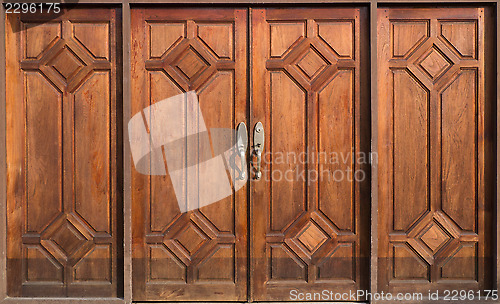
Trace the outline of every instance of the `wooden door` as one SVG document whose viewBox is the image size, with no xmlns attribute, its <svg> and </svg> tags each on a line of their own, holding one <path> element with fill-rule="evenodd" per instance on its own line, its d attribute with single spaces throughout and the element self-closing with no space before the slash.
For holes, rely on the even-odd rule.
<svg viewBox="0 0 500 304">
<path fill-rule="evenodd" d="M 118 101 L 121 93 L 119 77 L 120 63 L 116 45 L 120 43 L 120 10 L 105 8 L 78 8 L 62 13 L 60 17 L 51 20 L 47 14 L 8 14 L 6 19 L 7 143 L 7 282 L 9 297 L 115 297 L 120 296 L 119 272 L 122 242 L 119 233 L 121 218 L 121 161 L 118 110 Z"/>
<path fill-rule="evenodd" d="M 251 181 L 251 299 L 257 301 L 276 300 L 281 301 L 309 299 L 294 298 L 291 290 L 320 293 L 324 290 L 338 292 L 368 288 L 369 268 L 369 161 L 355 159 L 369 151 L 370 123 L 367 74 L 368 68 L 367 10 L 359 8 L 272 8 L 251 10 L 252 126 L 259 121 L 263 123 L 265 134 L 262 179 Z M 310 299 L 328 301 L 330 297 Z"/>
<path fill-rule="evenodd" d="M 493 227 L 495 166 L 494 151 L 495 134 L 494 113 L 495 106 L 494 69 L 493 9 L 464 7 L 431 9 L 384 8 L 378 9 L 378 69 L 379 73 L 378 126 L 379 163 L 378 168 L 378 257 L 378 289 L 391 292 L 440 290 L 443 297 L 443 290 L 476 290 L 493 289 L 493 247 L 496 231 Z"/>
<path fill-rule="evenodd" d="M 170 172 L 165 175 L 142 175 L 133 166 L 132 173 L 133 258 L 133 297 L 134 301 L 155 300 L 208 301 L 212 300 L 243 301 L 247 300 L 247 220 L 246 187 L 219 201 L 204 207 L 184 212 L 179 207 Z M 247 9 L 219 8 L 193 9 L 133 8 L 132 16 L 132 115 L 143 112 L 145 108 L 162 100 L 193 90 L 198 97 L 201 112 L 207 129 L 218 128 L 235 129 L 239 122 L 247 122 Z"/>
</svg>

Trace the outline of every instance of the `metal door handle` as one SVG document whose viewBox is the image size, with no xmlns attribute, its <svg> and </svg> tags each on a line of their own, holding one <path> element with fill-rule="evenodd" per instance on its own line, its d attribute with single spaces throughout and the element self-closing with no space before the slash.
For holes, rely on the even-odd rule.
<svg viewBox="0 0 500 304">
<path fill-rule="evenodd" d="M 239 179 L 241 180 L 245 180 L 246 178 L 246 152 L 248 144 L 247 128 L 245 123 L 243 122 L 242 122 L 238 125 L 237 130 L 237 147 L 240 158 L 241 164 L 241 169 Z"/>
<path fill-rule="evenodd" d="M 254 130 L 253 141 L 254 145 L 253 147 L 255 156 L 256 154 L 257 160 L 255 166 L 256 171 L 255 175 L 255 179 L 259 180 L 262 176 L 261 168 L 262 152 L 264 148 L 264 130 L 263 126 L 261 122 L 259 122 L 255 125 Z"/>
</svg>

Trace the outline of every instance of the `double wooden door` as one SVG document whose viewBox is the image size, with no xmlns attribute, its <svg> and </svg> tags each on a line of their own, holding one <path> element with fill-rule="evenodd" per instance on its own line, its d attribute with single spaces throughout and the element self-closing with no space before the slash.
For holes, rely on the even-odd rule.
<svg viewBox="0 0 500 304">
<path fill-rule="evenodd" d="M 248 181 L 230 195 L 203 207 L 185 211 L 179 206 L 175 177 L 170 174 L 143 174 L 130 159 L 124 163 L 131 168 L 132 281 L 133 301 L 272 301 L 311 300 L 333 301 L 330 295 L 358 290 L 397 292 L 449 289 L 492 290 L 493 275 L 494 215 L 494 82 L 491 8 L 378 8 L 377 121 L 371 121 L 369 20 L 367 7 L 247 8 L 185 8 L 131 7 L 131 116 L 137 115 L 150 135 L 151 104 L 194 90 L 205 129 L 235 129 L 243 121 L 248 127 Z M 7 20 L 7 98 L 7 268 L 8 294 L 12 297 L 119 297 L 123 294 L 122 229 L 129 222 L 123 221 L 120 118 L 121 110 L 120 9 L 76 8 L 55 19 L 44 20 L 42 16 L 10 16 Z M 252 136 L 256 123 L 261 122 L 265 140 L 261 164 L 262 177 L 257 180 Z M 169 151 L 164 147 L 157 156 L 168 170 Z M 377 185 L 371 185 L 372 168 L 376 168 Z M 216 157 L 212 140 L 211 154 L 203 156 L 207 159 Z M 378 144 L 376 151 L 370 145 L 375 137 Z M 197 177 L 206 174 L 200 166 Z M 364 301 L 362 296 L 347 301 Z"/>
<path fill-rule="evenodd" d="M 352 155 L 369 152 L 369 133 L 367 23 L 366 10 L 359 8 L 309 9 L 252 9 L 250 16 L 248 9 L 141 9 L 132 10 L 133 106 L 132 113 L 136 113 L 162 99 L 192 90 L 196 92 L 207 128 L 235 128 L 241 121 L 250 126 L 250 134 L 258 121 L 262 122 L 265 136 L 265 152 L 262 163 L 263 177 L 258 181 L 251 172 L 249 183 L 229 197 L 208 206 L 184 213 L 180 213 L 169 176 L 146 176 L 134 171 L 132 183 L 134 259 L 134 300 L 246 300 L 249 293 L 252 300 L 287 300 L 292 287 L 300 291 L 319 292 L 329 287 L 333 292 L 368 288 L 369 228 L 369 177 L 355 184 L 354 171 L 363 171 L 369 176 L 369 163 L 356 163 Z M 300 159 L 305 152 L 311 155 L 328 155 L 328 159 L 308 162 Z M 347 176 L 336 182 L 333 176 L 312 176 L 325 171 L 331 173 L 337 171 Z M 349 159 L 345 162 L 330 161 L 332 151 Z M 278 161 L 280 155 L 294 155 L 296 160 Z"/>
</svg>

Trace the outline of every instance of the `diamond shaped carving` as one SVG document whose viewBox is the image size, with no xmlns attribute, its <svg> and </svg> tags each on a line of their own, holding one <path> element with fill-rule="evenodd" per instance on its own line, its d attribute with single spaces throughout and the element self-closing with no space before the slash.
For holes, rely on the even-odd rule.
<svg viewBox="0 0 500 304">
<path fill-rule="evenodd" d="M 304 72 L 309 79 L 311 79 L 322 71 L 325 67 L 331 64 L 319 54 L 314 48 L 310 47 L 306 54 L 296 63 L 297 67 Z"/>
<path fill-rule="evenodd" d="M 433 79 L 437 78 L 445 72 L 452 64 L 450 60 L 437 49 L 434 46 L 429 53 L 419 62 L 420 67 Z"/>
<path fill-rule="evenodd" d="M 77 228 L 72 225 L 69 221 L 65 220 L 61 226 L 57 228 L 53 234 L 49 238 L 52 242 L 56 244 L 63 252 L 67 256 L 71 256 L 74 252 L 85 244 L 87 240 L 83 234 L 79 232 Z"/>
<path fill-rule="evenodd" d="M 192 80 L 196 75 L 198 75 L 209 66 L 208 62 L 197 52 L 191 47 L 190 47 L 178 60 L 174 65 L 188 80 Z"/>
<path fill-rule="evenodd" d="M 304 245 L 311 254 L 315 252 L 328 238 L 328 236 L 322 229 L 318 227 L 316 223 L 309 221 L 299 232 L 296 237 L 302 245 Z"/>
<path fill-rule="evenodd" d="M 80 71 L 86 64 L 82 61 L 66 46 L 62 50 L 56 57 L 52 59 L 48 65 L 52 67 L 57 73 L 63 77 L 66 82 L 69 82 L 70 78 Z"/>
<path fill-rule="evenodd" d="M 205 233 L 203 233 L 193 222 L 189 222 L 174 239 L 192 256 L 208 239 Z"/>
<path fill-rule="evenodd" d="M 444 231 L 442 227 L 438 223 L 432 222 L 424 229 L 419 238 L 428 248 L 432 250 L 433 253 L 437 252 L 441 248 L 451 239 L 450 235 Z"/>
</svg>

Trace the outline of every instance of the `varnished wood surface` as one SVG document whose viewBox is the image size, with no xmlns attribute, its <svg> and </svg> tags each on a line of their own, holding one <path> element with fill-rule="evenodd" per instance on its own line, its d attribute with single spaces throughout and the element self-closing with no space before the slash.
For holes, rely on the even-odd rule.
<svg viewBox="0 0 500 304">
<path fill-rule="evenodd" d="M 326 175 L 316 180 L 309 178 L 295 178 L 296 172 L 329 172 L 353 170 L 365 170 L 370 167 L 353 162 L 338 164 L 322 161 L 304 164 L 299 161 L 271 162 L 271 157 L 276 160 L 279 153 L 298 155 L 306 152 L 345 155 L 352 152 L 369 152 L 369 139 L 368 82 L 362 73 L 368 63 L 365 42 L 360 40 L 367 37 L 367 11 L 361 8 L 307 9 L 292 8 L 288 9 L 252 9 L 252 46 L 252 126 L 259 121 L 263 123 L 266 137 L 265 152 L 271 155 L 263 165 L 264 174 L 261 180 L 251 180 L 252 211 L 251 216 L 251 299 L 257 301 L 290 301 L 290 290 L 295 288 L 303 292 L 320 292 L 325 289 L 337 292 L 368 288 L 369 232 L 369 210 L 361 206 L 369 206 L 369 169 L 366 179 L 358 183 L 348 181 L 347 178 L 336 181 Z M 283 178 L 284 174 L 291 173 L 293 178 Z"/>
<path fill-rule="evenodd" d="M 381 3 L 385 1 L 359 1 L 361 2 L 372 3 L 371 6 L 373 8 L 371 13 L 372 25 L 373 28 L 371 36 L 371 41 L 372 45 L 377 42 L 376 41 L 377 36 L 376 25 L 376 18 L 373 17 L 376 16 L 375 10 L 376 12 L 375 6 L 376 7 L 376 2 Z M 373 60 L 377 58 L 378 57 L 372 55 L 372 69 L 371 67 L 372 75 L 372 81 L 373 81 L 378 77 L 374 74 L 377 69 L 376 68 L 376 60 Z M 374 125 L 373 126 L 373 143 L 376 144 L 377 142 L 376 134 L 377 134 L 376 116 L 377 116 L 375 111 L 372 117 L 376 118 L 373 121 Z M 5 282 L 6 282 L 5 277 L 5 273 L 1 268 L 0 271 L 0 281 Z M 376 97 L 377 96 L 373 96 L 373 100 L 372 105 L 374 110 L 377 108 Z M 80 3 L 94 3 L 97 1 L 88 0 L 81 0 Z M 106 2 L 107 3 L 113 3 L 111 2 L 119 3 L 123 1 L 98 1 L 98 2 L 102 3 Z M 469 1 L 463 1 L 459 0 L 457 1 L 453 0 L 451 1 L 445 0 L 441 2 L 471 2 Z M 0 229 L 0 235 L 6 235 L 1 233 L 5 231 L 5 225 L 3 225 Z M 423 1 L 415 1 L 420 3 L 425 2 L 430 2 L 434 3 L 435 1 L 430 0 L 430 1 L 425 0 Z M 124 62 L 125 69 L 126 69 L 130 66 L 128 62 Z M 372 272 L 376 274 L 376 272 L 375 265 L 372 265 Z M 11 303 L 15 303 L 17 299 L 9 299 L 8 301 Z M 49 303 L 54 300 L 46 299 L 48 300 L 44 300 L 43 299 L 44 303 Z M 376 195 L 372 194 L 373 199 L 375 204 L 376 202 Z M 3 292 L 2 294 L 2 289 L 0 286 L 0 296 L 1 298 L 4 294 Z M 376 245 L 377 238 L 373 238 L 372 242 Z M 130 212 L 127 208 L 125 211 L 126 215 L 127 213 L 130 217 Z M 498 235 L 498 234 L 495 229 L 492 233 L 492 235 Z M 377 226 L 375 219 L 373 219 L 374 225 L 374 227 L 378 227 Z M 372 54 L 375 54 L 375 47 L 373 47 L 372 50 Z M 129 11 L 128 5 L 127 7 L 126 5 L 124 11 Z M 130 269 L 130 264 L 125 263 L 127 264 L 126 269 Z M 482 2 L 495 2 L 497 1 L 492 1 L 487 0 Z M 2 28 L 2 33 L 4 32 L 3 28 L 4 24 L 3 23 L 1 24 Z M 491 79 L 495 79 L 494 75 L 490 75 Z M 377 85 L 376 83 L 372 83 L 372 86 L 376 87 Z M 393 1 L 389 1 L 392 2 L 401 2 L 396 0 L 395 0 Z M 0 204 L 2 203 L 1 196 L 0 194 Z M 371 280 L 376 284 L 376 280 L 375 279 Z M 351 3 L 355 1 L 343 1 L 345 2 L 349 2 Z M 127 32 L 125 30 L 124 35 L 127 36 Z M 490 54 L 492 58 L 493 56 L 494 58 L 495 54 Z M 127 98 L 125 98 L 124 102 L 127 103 Z M 376 235 L 377 230 L 375 228 L 374 231 Z M 2 247 L 0 243 L 0 252 L 2 249 Z M 5 96 L 2 96 L 0 99 L 4 99 Z M 200 3 L 202 2 L 196 1 L 194 2 L 196 3 Z M 493 62 L 491 66 L 496 66 Z M 374 90 L 373 88 L 372 92 L 376 92 L 375 88 Z M 126 166 L 128 165 L 128 161 L 126 161 Z M 125 77 L 125 84 L 126 82 L 127 77 Z M 4 41 L 1 41 L 0 44 L 1 45 Z M 492 170 L 496 170 L 496 168 L 492 168 Z M 131 3 L 135 2 L 137 2 L 132 0 Z M 491 100 L 495 99 L 493 96 Z M 2 185 L 1 182 L 1 178 L 0 181 L 0 185 Z M 0 210 L 0 215 L 2 215 L 2 213 Z M 403 1 L 406 2 L 412 2 L 410 1 Z M 0 108 L 0 115 L 1 113 L 2 112 Z M 0 161 L 3 161 L 2 160 L 0 156 Z M 373 288 L 374 291 L 377 288 Z M 499 22 L 497 18 L 497 23 Z M 125 183 L 126 181 L 128 179 L 125 179 Z M 374 189 L 375 190 L 376 189 L 376 185 Z M 127 243 L 127 239 L 125 242 Z M 338 2 L 337 0 L 336 3 Z M 494 41 L 493 39 L 492 42 Z M 498 66 L 498 61 L 497 64 Z M 1 107 L 1 102 L 0 105 Z M 0 155 L 1 157 L 1 152 Z M 1 131 L 0 134 L 1 135 Z"/>
<path fill-rule="evenodd" d="M 491 33 L 492 11 L 488 8 L 449 8 L 445 11 L 440 9 L 380 8 L 378 14 L 378 136 L 379 163 L 378 168 L 378 289 L 390 292 L 456 289 L 481 290 L 493 288 L 494 255 L 493 251 L 494 179 L 494 140 L 493 97 L 495 91 L 490 69 L 493 58 L 490 52 L 492 39 Z"/>
<path fill-rule="evenodd" d="M 232 195 L 205 207 L 181 213 L 169 176 L 145 176 L 132 169 L 133 301 L 157 300 L 184 301 L 222 300 L 229 301 L 247 300 L 247 220 L 246 186 Z M 239 122 L 247 122 L 247 10 L 227 8 L 213 9 L 190 9 L 138 8 L 132 10 L 132 104 L 131 115 L 160 100 L 190 91 L 196 92 L 207 129 L 218 128 L 235 129 Z M 196 183 L 196 176 L 182 183 Z"/>
<path fill-rule="evenodd" d="M 10 15 L 7 21 L 7 50 L 7 78 L 10 84 L 7 90 L 7 211 L 8 215 L 7 266 L 8 295 L 14 297 L 24 296 L 39 297 L 118 297 L 121 291 L 119 273 L 122 240 L 118 231 L 121 227 L 121 174 L 117 162 L 121 161 L 120 151 L 121 144 L 118 103 L 121 99 L 120 70 L 121 62 L 116 52 L 119 29 L 119 9 L 88 9 L 68 11 L 62 18 L 41 24 L 44 16 L 34 15 Z"/>
</svg>

